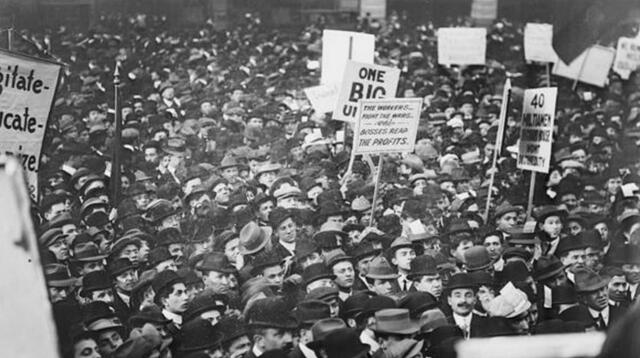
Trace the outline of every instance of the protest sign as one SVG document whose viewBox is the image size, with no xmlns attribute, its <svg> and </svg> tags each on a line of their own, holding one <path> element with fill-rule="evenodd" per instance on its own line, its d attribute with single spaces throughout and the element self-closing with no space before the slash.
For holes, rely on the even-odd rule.
<svg viewBox="0 0 640 358">
<path fill-rule="evenodd" d="M 629 79 L 630 73 L 640 67 L 640 38 L 629 38 L 621 37 L 618 41 L 614 64 L 613 65 L 613 69 L 616 73 L 620 74 L 623 79 Z"/>
<path fill-rule="evenodd" d="M 471 7 L 471 17 L 474 21 L 474 23 L 480 26 L 487 26 L 491 25 L 493 21 L 497 18 L 498 12 L 498 0 L 473 0 Z"/>
<path fill-rule="evenodd" d="M 544 173 L 548 173 L 551 155 L 553 136 L 553 131 L 557 93 L 557 88 L 546 87 L 548 88 L 528 89 L 524 91 L 523 109 L 517 165 L 519 169 L 527 170 Z"/>
<path fill-rule="evenodd" d="M 374 59 L 375 39 L 374 35 L 362 33 L 336 30 L 323 30 L 322 45 L 321 78 L 320 83 L 324 84 L 339 83 L 343 80 L 345 67 L 348 60 L 352 60 L 360 62 L 373 64 Z"/>
<path fill-rule="evenodd" d="M 342 82 L 342 87 L 335 103 L 335 108 L 333 112 L 333 119 L 345 121 L 355 121 L 357 118 L 358 100 L 363 99 L 378 99 L 391 97 L 395 97 L 400 75 L 400 69 L 357 62 L 353 61 L 349 61 L 345 69 L 345 76 Z"/>
<path fill-rule="evenodd" d="M 414 148 L 418 125 L 419 124 L 422 102 L 422 98 L 395 98 L 391 99 L 374 99 L 360 100 L 358 112 L 360 113 L 355 127 L 353 147 L 356 154 L 368 154 L 402 152 L 412 152 Z"/>
<path fill-rule="evenodd" d="M 442 65 L 484 65 L 486 53 L 486 28 L 462 28 L 438 28 L 437 34 L 438 63 Z"/>
<path fill-rule="evenodd" d="M 2 353 L 4 357 L 58 357 L 58 342 L 55 324 L 39 256 L 38 243 L 33 227 L 31 215 L 31 203 L 24 180 L 24 173 L 19 162 L 13 158 L 5 158 L 0 174 L 0 213 L 3 219 L 3 225 L 0 225 L 0 249 L 2 253 L 0 289 L 3 293 L 2 302 L 2 324 L 0 330 L 2 345 Z M 37 344 L 33 343 L 37 336 Z M 4 87 L 6 82 L 2 81 Z"/>
<path fill-rule="evenodd" d="M 557 61 L 553 69 L 553 74 L 590 84 L 600 87 L 604 87 L 608 76 L 609 70 L 613 62 L 615 54 L 615 50 L 605 47 L 596 45 L 587 49 L 570 64 L 568 65 L 561 60 Z"/>
<path fill-rule="evenodd" d="M 541 23 L 527 23 L 524 30 L 524 52 L 526 61 L 543 62 L 549 62 L 554 63 L 558 61 L 558 57 L 552 45 L 553 37 L 553 25 Z"/>
<path fill-rule="evenodd" d="M 321 85 L 305 88 L 304 92 L 311 104 L 315 111 L 319 113 L 325 113 L 330 112 L 334 109 L 337 99 L 339 89 L 337 84 L 329 84 L 327 85 Z"/>
<path fill-rule="evenodd" d="M 42 143 L 60 71 L 60 65 L 0 50 L 0 153 L 11 154 L 19 158 L 25 169 L 31 195 L 37 197 L 37 174 L 39 166 Z"/>
<path fill-rule="evenodd" d="M 360 0 L 360 17 L 364 17 L 368 16 L 375 19 L 382 19 L 386 18 L 386 0 Z"/>
</svg>

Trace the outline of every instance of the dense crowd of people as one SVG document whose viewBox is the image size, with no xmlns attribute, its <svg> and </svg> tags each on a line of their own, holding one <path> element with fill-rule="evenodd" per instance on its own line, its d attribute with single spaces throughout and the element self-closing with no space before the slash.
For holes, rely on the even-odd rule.
<svg viewBox="0 0 640 358">
<path fill-rule="evenodd" d="M 385 23 L 363 20 L 358 29 L 376 34 L 376 63 L 402 69 L 397 97 L 423 97 L 424 101 L 414 153 L 386 155 L 380 176 L 378 201 L 373 202 L 377 157 L 357 157 L 349 169 L 352 127 L 331 119 L 331 113 L 315 113 L 302 89 L 319 84 L 323 22 L 293 32 L 267 28 L 256 15 L 222 32 L 209 23 L 195 29 L 172 30 L 163 19 L 149 16 L 104 17 L 89 34 L 61 28 L 46 35 L 50 52 L 65 63 L 44 145 L 40 170 L 39 202 L 34 212 L 44 268 L 62 352 L 67 357 L 203 357 L 256 358 L 453 357 L 455 342 L 472 338 L 607 330 L 629 313 L 640 294 L 640 167 L 640 77 L 635 71 L 627 81 L 612 73 L 605 88 L 591 87 L 548 75 L 544 66 L 524 62 L 521 25 L 499 20 L 488 29 L 487 66 L 438 66 L 434 25 L 414 24 L 393 13 Z M 538 175 L 532 217 L 526 215 L 529 174 L 517 169 L 514 148 L 518 140 L 523 88 L 558 86 L 552 165 L 548 175 Z M 122 130 L 122 190 L 113 196 L 109 189 L 114 137 L 113 80 L 117 61 L 119 65 Z M 508 76 L 513 84 L 501 154 L 492 170 L 504 82 Z M 483 214 L 490 189 L 492 198 L 488 217 Z M 469 20 L 456 19 L 451 25 L 470 26 Z M 490 174 L 495 173 L 495 185 L 489 189 Z"/>
</svg>

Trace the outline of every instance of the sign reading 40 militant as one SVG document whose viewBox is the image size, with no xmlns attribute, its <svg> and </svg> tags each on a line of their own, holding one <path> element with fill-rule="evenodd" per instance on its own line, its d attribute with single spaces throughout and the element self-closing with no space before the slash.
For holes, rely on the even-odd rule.
<svg viewBox="0 0 640 358">
<path fill-rule="evenodd" d="M 61 65 L 5 51 L 0 51 L 0 153 L 18 157 L 24 167 L 31 195 L 37 198 L 37 174 L 39 166 L 41 149 L 57 84 Z"/>
<path fill-rule="evenodd" d="M 524 91 L 523 113 L 521 127 L 517 166 L 520 169 L 544 173 L 548 173 L 551 155 L 557 94 L 557 88 L 550 88 L 529 89 Z"/>
<path fill-rule="evenodd" d="M 368 99 L 359 101 L 359 115 L 354 134 L 354 153 L 359 154 L 368 154 L 410 152 L 414 150 L 415 143 L 422 105 L 422 98 L 394 98 L 392 99 Z"/>
</svg>

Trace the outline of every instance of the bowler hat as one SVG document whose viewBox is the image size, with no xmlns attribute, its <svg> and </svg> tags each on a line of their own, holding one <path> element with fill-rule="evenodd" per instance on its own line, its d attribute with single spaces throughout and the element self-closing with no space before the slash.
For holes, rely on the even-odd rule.
<svg viewBox="0 0 640 358">
<path fill-rule="evenodd" d="M 472 278 L 478 287 L 483 286 L 492 287 L 492 288 L 496 286 L 496 282 L 494 278 L 489 272 L 480 270 L 481 271 L 475 271 L 468 274 L 472 277 Z"/>
<path fill-rule="evenodd" d="M 374 327 L 372 328 L 374 332 L 386 334 L 410 335 L 419 332 L 420 327 L 418 323 L 410 319 L 410 314 L 408 309 L 400 308 L 393 308 L 391 309 L 384 309 L 375 313 L 376 323 Z"/>
<path fill-rule="evenodd" d="M 243 255 L 249 255 L 257 253 L 266 246 L 272 234 L 272 229 L 269 227 L 261 227 L 256 223 L 251 221 L 245 225 L 240 232 L 239 237 L 240 245 L 240 253 Z"/>
<path fill-rule="evenodd" d="M 486 270 L 492 266 L 492 262 L 487 250 L 485 246 L 481 245 L 475 245 L 464 252 L 464 256 L 466 268 L 468 272 L 473 271 L 482 270 Z"/>
<path fill-rule="evenodd" d="M 313 235 L 312 240 L 317 243 L 320 248 L 329 250 L 337 248 L 342 246 L 342 241 L 347 238 L 347 234 L 340 230 L 332 229 L 322 229 Z"/>
<path fill-rule="evenodd" d="M 395 279 L 399 276 L 389 263 L 386 258 L 380 256 L 376 257 L 369 262 L 366 277 L 372 279 L 379 279 L 384 280 Z"/>
<path fill-rule="evenodd" d="M 151 282 L 151 286 L 156 294 L 157 295 L 164 290 L 171 288 L 171 286 L 177 283 L 184 283 L 183 279 L 173 270 L 165 270 L 158 273 Z"/>
<path fill-rule="evenodd" d="M 576 292 L 581 293 L 586 293 L 595 291 L 599 290 L 604 287 L 608 285 L 608 280 L 595 272 L 589 269 L 582 269 L 575 273 L 574 279 Z"/>
<path fill-rule="evenodd" d="M 48 286 L 53 287 L 70 287 L 75 285 L 78 283 L 78 279 L 71 276 L 66 266 L 59 264 L 53 263 L 45 265 L 44 269 L 45 273 L 45 277 Z"/>
<path fill-rule="evenodd" d="M 566 253 L 573 250 L 581 250 L 587 247 L 585 243 L 582 240 L 580 236 L 571 236 L 567 237 L 561 238 L 556 248 L 556 252 L 554 253 L 558 256 L 561 256 Z"/>
<path fill-rule="evenodd" d="M 341 317 L 345 319 L 354 317 L 363 310 L 365 305 L 369 301 L 373 294 L 372 292 L 366 291 L 361 291 L 355 293 L 350 296 L 343 302 L 340 312 Z"/>
<path fill-rule="evenodd" d="M 437 307 L 438 303 L 437 299 L 429 293 L 425 292 L 410 292 L 403 296 L 398 303 L 399 308 L 401 308 L 409 310 L 409 314 L 412 319 L 418 319 L 423 312 Z"/>
<path fill-rule="evenodd" d="M 197 265 L 196 264 L 196 269 L 200 271 L 214 271 L 224 273 L 232 273 L 236 271 L 231 265 L 227 257 L 224 253 L 215 251 L 205 255 L 202 261 Z"/>
<path fill-rule="evenodd" d="M 195 319 L 183 325 L 177 338 L 177 351 L 182 354 L 187 353 L 200 351 L 208 349 L 214 349 L 220 346 L 224 338 L 223 332 L 219 330 L 219 327 L 214 326 L 213 327 L 209 321 L 202 319 Z"/>
<path fill-rule="evenodd" d="M 304 300 L 306 301 L 299 302 L 295 309 L 294 314 L 297 320 L 300 325 L 305 325 L 310 326 L 318 321 L 323 319 L 330 318 L 330 306 L 326 302 L 319 300 Z"/>
<path fill-rule="evenodd" d="M 157 233 L 156 238 L 156 246 L 168 246 L 172 244 L 179 244 L 184 242 L 181 233 L 179 229 L 174 227 L 169 227 L 161 230 Z"/>
<path fill-rule="evenodd" d="M 247 316 L 248 324 L 252 327 L 274 328 L 287 329 L 294 329 L 297 327 L 297 323 L 291 314 L 291 310 L 281 298 L 275 297 L 268 297 L 262 299 L 256 300 L 247 312 Z"/>
<path fill-rule="evenodd" d="M 234 316 L 224 316 L 217 324 L 220 331 L 224 333 L 224 338 L 222 343 L 225 344 L 231 342 L 236 339 L 244 335 L 249 335 L 249 332 L 247 326 L 244 321 Z"/>
<path fill-rule="evenodd" d="M 113 257 L 117 257 L 123 249 L 130 245 L 133 245 L 139 248 L 142 246 L 141 241 L 137 238 L 130 235 L 125 235 L 114 242 L 111 248 L 109 256 Z"/>
<path fill-rule="evenodd" d="M 111 278 L 107 272 L 102 270 L 90 272 L 83 276 L 82 281 L 82 287 L 79 294 L 83 297 L 88 297 L 92 291 L 101 290 L 112 289 L 112 282 Z"/>
<path fill-rule="evenodd" d="M 563 271 L 564 267 L 560 260 L 555 256 L 542 256 L 534 263 L 534 267 L 533 276 L 534 280 L 541 282 L 554 277 Z"/>
<path fill-rule="evenodd" d="M 473 279 L 469 274 L 465 273 L 458 273 L 453 275 L 452 275 L 446 287 L 447 290 L 450 291 L 454 289 L 462 288 L 475 289 L 477 288 L 477 285 Z"/>
<path fill-rule="evenodd" d="M 356 315 L 356 319 L 361 320 L 359 319 L 365 318 L 371 316 L 376 312 L 384 309 L 397 308 L 396 301 L 390 297 L 386 296 L 377 295 L 371 297 L 365 304 L 361 312 Z"/>
<path fill-rule="evenodd" d="M 414 280 L 422 276 L 433 276 L 438 275 L 437 266 L 436 260 L 432 256 L 426 255 L 420 255 L 410 262 L 410 270 L 407 275 L 407 279 Z"/>
</svg>

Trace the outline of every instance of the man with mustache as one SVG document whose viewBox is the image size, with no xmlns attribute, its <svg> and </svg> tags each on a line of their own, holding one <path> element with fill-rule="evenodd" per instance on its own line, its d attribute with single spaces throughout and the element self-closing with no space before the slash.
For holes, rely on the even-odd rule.
<svg viewBox="0 0 640 358">
<path fill-rule="evenodd" d="M 575 273 L 575 287 L 582 305 L 586 306 L 595 324 L 596 329 L 600 331 L 605 331 L 624 315 L 627 307 L 621 306 L 614 306 L 610 304 L 608 290 L 608 280 L 589 269 L 584 269 Z"/>
<path fill-rule="evenodd" d="M 465 339 L 482 336 L 486 325 L 486 318 L 473 313 L 473 309 L 476 302 L 476 296 L 477 286 L 472 277 L 466 273 L 459 273 L 454 275 L 450 278 L 446 288 L 447 301 L 452 311 L 452 315 L 447 318 L 448 322 L 459 327 L 462 331 Z"/>
<path fill-rule="evenodd" d="M 248 324 L 253 333 L 253 346 L 249 352 L 243 357 L 248 358 L 258 358 L 266 352 L 274 350 L 283 350 L 288 353 L 293 349 L 293 332 L 297 327 L 297 323 L 286 303 L 281 298 L 275 297 L 270 297 L 256 300 L 247 313 Z"/>
</svg>

